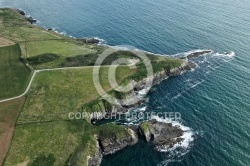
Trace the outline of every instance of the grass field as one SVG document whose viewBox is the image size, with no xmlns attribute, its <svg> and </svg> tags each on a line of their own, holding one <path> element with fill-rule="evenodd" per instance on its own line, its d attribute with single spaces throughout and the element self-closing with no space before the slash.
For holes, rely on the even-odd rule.
<svg viewBox="0 0 250 166">
<path fill-rule="evenodd" d="M 25 98 L 20 98 L 12 101 L 1 103 L 0 104 L 0 166 L 4 159 L 4 158 L 8 151 L 11 141 L 15 126 L 15 123 L 20 113 L 22 107 L 25 100 Z"/>
<path fill-rule="evenodd" d="M 68 164 L 75 165 L 87 166 L 86 163 L 88 156 L 92 156 L 96 153 L 97 149 L 97 143 L 96 136 L 107 138 L 106 137 L 115 137 L 119 138 L 124 137 L 126 138 L 129 134 L 128 130 L 121 126 L 116 125 L 112 123 L 101 126 L 94 126 L 85 121 L 54 121 L 56 122 L 37 123 L 17 125 L 10 150 L 4 164 L 6 166 L 20 165 L 45 166 L 52 166 L 53 164 L 56 166 L 60 166 Z"/>
<path fill-rule="evenodd" d="M 83 55 L 93 53 L 97 52 L 96 51 L 87 47 L 87 46 L 80 43 L 64 40 L 48 40 L 50 41 L 45 41 L 27 42 L 26 45 L 26 51 L 28 52 L 23 51 L 26 56 L 26 58 L 41 55 L 47 53 L 51 53 L 56 54 L 62 56 L 71 57 L 69 56 Z"/>
<path fill-rule="evenodd" d="M 93 73 L 92 67 L 87 68 L 79 69 L 62 70 L 54 71 L 46 71 L 38 73 L 27 96 L 27 99 L 20 117 L 17 123 L 25 123 L 35 121 L 45 121 L 63 119 L 68 119 L 68 112 L 75 112 L 79 110 L 83 105 L 94 100 L 98 98 L 99 96 L 94 86 L 92 73 Z M 100 80 L 103 87 L 107 92 L 111 90 L 108 80 L 108 72 L 109 68 L 103 67 L 100 71 Z M 117 79 L 118 83 L 122 83 L 122 80 L 134 73 L 127 67 L 120 67 L 117 71 Z"/>
<path fill-rule="evenodd" d="M 26 96 L 26 100 L 22 98 L 8 102 L 0 103 L 0 153 L 4 149 L 2 154 L 6 153 L 14 128 L 15 122 L 21 108 L 22 110 L 17 122 L 11 146 L 4 164 L 5 166 L 20 165 L 38 166 L 43 165 L 49 166 L 54 164 L 60 166 L 70 163 L 73 165 L 85 165 L 89 155 L 93 155 L 96 151 L 96 136 L 103 137 L 115 136 L 117 138 L 128 137 L 128 131 L 124 127 L 113 124 L 107 124 L 103 126 L 93 126 L 88 122 L 81 120 L 68 121 L 68 112 L 73 112 L 82 111 L 85 106 L 89 108 L 98 102 L 99 96 L 93 83 L 93 67 L 88 68 L 46 71 L 39 72 L 33 82 L 30 90 Z M 24 92 L 30 77 L 31 72 L 21 61 L 21 56 L 23 61 L 28 62 L 36 69 L 62 67 L 85 66 L 93 66 L 97 58 L 107 47 L 80 43 L 73 39 L 32 25 L 22 16 L 16 10 L 6 9 L 0 9 L 0 36 L 8 40 L 0 40 L 5 45 L 12 42 L 19 43 L 14 45 L 5 47 L 0 47 L 0 99 L 17 96 Z M 120 66 L 116 72 L 116 81 L 120 84 L 127 81 L 129 79 L 140 80 L 146 77 L 146 70 L 142 63 L 137 63 L 137 69 L 130 70 L 128 67 Z M 158 56 L 148 55 L 153 65 L 154 72 L 158 72 L 165 69 L 169 70 L 182 64 L 182 60 Z M 107 58 L 104 62 L 105 65 L 109 65 L 115 60 L 119 58 L 135 58 L 129 51 L 118 51 Z M 102 85 L 106 92 L 112 91 L 108 78 L 109 67 L 102 67 L 100 73 L 100 80 Z M 86 111 L 95 111 L 93 108 Z"/>
<path fill-rule="evenodd" d="M 77 147 L 81 144 L 83 135 L 83 126 L 79 125 L 74 125 L 74 123 L 61 121 L 56 122 L 28 124 L 21 125 L 17 125 L 13 139 L 12 144 L 5 162 L 4 165 L 9 166 L 20 164 L 26 165 L 27 163 L 32 164 L 36 166 L 43 163 L 47 166 L 50 166 L 49 161 L 42 158 L 44 154 L 46 156 L 50 155 L 53 160 L 54 157 L 55 161 L 54 165 L 64 165 L 67 160 L 70 156 L 72 154 L 76 151 Z M 38 161 L 40 157 L 44 161 Z"/>
<path fill-rule="evenodd" d="M 58 39 L 69 38 L 64 36 L 57 34 L 53 32 L 49 32 L 41 28 L 36 27 L 28 22 L 27 22 L 26 18 L 21 15 L 16 11 L 12 9 L 11 9 L 4 8 L 0 9 L 0 36 L 10 39 L 16 42 L 25 41 L 43 40 L 54 39 Z"/>
<path fill-rule="evenodd" d="M 24 63 L 20 61 L 20 47 L 16 44 L 12 46 L 0 47 L 0 60 L 1 58 L 0 65 L 0 99 L 3 99 L 12 97 L 17 96 L 23 93 L 29 81 L 31 72 L 28 67 L 26 67 Z"/>
</svg>

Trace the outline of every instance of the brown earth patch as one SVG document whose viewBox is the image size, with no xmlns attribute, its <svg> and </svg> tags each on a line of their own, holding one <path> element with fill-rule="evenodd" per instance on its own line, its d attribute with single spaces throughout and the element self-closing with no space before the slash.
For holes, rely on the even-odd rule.
<svg viewBox="0 0 250 166">
<path fill-rule="evenodd" d="M 24 97 L 18 99 L 2 103 L 0 103 L 0 165 L 3 163 L 4 159 L 7 154 L 9 147 L 11 143 L 12 137 L 14 132 L 15 126 L 16 121 L 20 113 L 22 107 L 24 103 L 25 99 Z"/>
<path fill-rule="evenodd" d="M 2 37 L 0 37 L 0 47 L 2 47 L 11 45 L 15 44 L 15 43 L 9 40 Z"/>
</svg>

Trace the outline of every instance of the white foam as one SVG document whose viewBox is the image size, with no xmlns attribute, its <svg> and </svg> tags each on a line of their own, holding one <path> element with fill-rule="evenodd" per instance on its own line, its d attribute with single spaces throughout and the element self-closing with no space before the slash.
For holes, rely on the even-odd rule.
<svg viewBox="0 0 250 166">
<path fill-rule="evenodd" d="M 179 93 L 175 96 L 173 98 L 172 96 L 172 100 L 177 99 L 182 96 L 182 94 L 183 92 Z"/>
<path fill-rule="evenodd" d="M 184 134 L 179 138 L 183 138 L 183 141 L 174 145 L 174 146 L 170 148 L 171 147 L 157 147 L 157 150 L 161 152 L 168 152 L 176 150 L 177 148 L 181 148 L 181 149 L 186 151 L 181 153 L 186 154 L 189 150 L 191 146 L 191 144 L 194 140 L 194 133 L 191 128 L 188 127 L 183 125 L 179 122 L 175 121 L 171 121 L 170 119 L 163 119 L 157 116 L 155 116 L 151 118 L 154 119 L 158 121 L 159 122 L 168 123 L 172 123 L 173 126 L 178 127 L 183 131 L 184 131 Z"/>
<path fill-rule="evenodd" d="M 140 111 L 144 111 L 142 112 L 146 111 L 147 106 L 140 108 Z"/>
<path fill-rule="evenodd" d="M 136 48 L 126 45 L 119 45 L 115 46 L 109 46 L 112 48 L 119 50 L 127 51 L 136 49 Z"/>
<path fill-rule="evenodd" d="M 235 52 L 231 51 L 230 52 L 220 53 L 216 53 L 212 55 L 214 56 L 227 57 L 231 58 L 235 56 L 236 55 Z"/>
<path fill-rule="evenodd" d="M 98 37 L 94 37 L 94 39 L 98 40 L 100 42 L 97 44 L 101 45 L 105 45 L 106 41 L 103 39 Z"/>
<path fill-rule="evenodd" d="M 195 84 L 190 87 L 193 88 L 194 88 L 203 83 L 205 80 L 201 80 L 203 81 L 198 82 Z"/>
<path fill-rule="evenodd" d="M 191 54 L 199 52 L 208 51 L 209 51 L 211 52 L 203 55 L 205 55 L 213 53 L 215 51 L 208 49 L 195 49 L 197 50 L 193 50 L 185 52 L 179 53 L 173 55 L 171 56 L 178 57 L 186 57 Z"/>
</svg>

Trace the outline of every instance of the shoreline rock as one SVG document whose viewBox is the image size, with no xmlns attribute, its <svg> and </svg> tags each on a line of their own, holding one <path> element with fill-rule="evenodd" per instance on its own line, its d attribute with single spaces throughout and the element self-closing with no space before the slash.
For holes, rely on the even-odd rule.
<svg viewBox="0 0 250 166">
<path fill-rule="evenodd" d="M 153 119 L 148 121 L 142 122 L 139 126 L 139 130 L 141 135 L 146 141 L 147 142 L 151 142 L 157 147 L 173 147 L 174 145 L 183 141 L 183 138 L 180 137 L 183 136 L 184 132 L 180 127 L 173 126 L 172 123 L 170 123 L 158 122 L 157 120 Z"/>
<path fill-rule="evenodd" d="M 120 138 L 115 135 L 111 135 L 107 137 L 107 136 L 105 137 L 99 136 L 98 140 L 100 147 L 101 150 L 103 155 L 113 154 L 114 153 L 125 148 L 125 147 L 134 145 L 138 142 L 138 138 L 137 133 L 136 133 L 132 130 L 128 128 L 127 129 L 128 134 L 127 137 L 122 137 Z"/>
<path fill-rule="evenodd" d="M 202 51 L 199 51 L 192 53 L 188 55 L 187 56 L 188 60 L 189 59 L 201 56 L 202 55 L 212 53 L 212 51 L 210 50 L 206 50 Z"/>
<path fill-rule="evenodd" d="M 113 113 L 118 113 L 116 112 L 124 113 L 128 112 L 129 109 L 137 107 L 144 103 L 145 103 L 145 99 L 140 97 L 139 92 L 151 87 L 147 87 L 147 83 L 151 80 L 149 78 L 145 78 L 140 81 L 136 82 L 134 80 L 133 84 L 135 90 L 127 94 L 125 94 L 125 98 L 128 99 L 137 99 L 133 101 L 129 100 L 124 103 L 120 103 L 117 101 L 118 104 L 121 104 L 119 105 L 114 105 L 113 104 L 112 109 L 101 110 L 98 112 L 91 113 L 90 120 L 93 124 L 97 121 L 104 119 L 104 117 L 107 117 Z M 186 71 L 192 70 L 192 69 L 197 67 L 198 66 L 194 63 L 188 60 L 184 60 L 183 64 L 179 67 L 171 70 L 170 71 L 164 70 L 155 74 L 154 73 L 153 82 L 153 86 L 158 84 L 162 81 L 169 78 L 169 77 L 173 77 L 177 76 Z"/>
<path fill-rule="evenodd" d="M 101 42 L 99 39 L 93 38 L 80 38 L 78 39 L 77 40 L 77 41 L 82 42 L 88 44 L 97 44 Z"/>
<path fill-rule="evenodd" d="M 19 9 L 16 10 L 22 15 L 25 16 L 26 14 L 23 10 Z"/>
<path fill-rule="evenodd" d="M 100 146 L 98 140 L 96 140 L 96 152 L 94 156 L 88 156 L 87 163 L 88 166 L 97 166 L 101 164 L 102 159 L 103 155 L 102 155 Z"/>
<path fill-rule="evenodd" d="M 138 142 L 138 136 L 143 137 L 147 142 L 151 142 L 157 147 L 173 147 L 174 145 L 184 140 L 181 137 L 184 132 L 181 128 L 174 126 L 170 123 L 165 123 L 154 120 L 148 120 L 150 121 L 143 122 L 138 126 L 130 126 L 128 129 L 130 136 L 121 139 L 114 136 L 105 138 L 98 138 L 99 145 L 100 149 L 99 149 L 102 153 L 104 155 L 112 154 L 118 151 L 123 149 L 128 146 L 132 146 Z M 173 69 L 169 71 L 164 70 L 160 72 L 156 73 L 153 82 L 153 86 L 168 78 L 171 77 L 180 75 L 182 72 L 193 69 L 198 66 L 191 61 L 185 60 L 181 66 L 177 68 Z M 147 83 L 148 79 L 146 78 L 136 83 L 135 88 L 136 91 L 142 90 L 146 88 L 145 86 Z M 98 157 L 93 157 L 90 163 L 95 163 L 90 166 L 99 163 Z M 124 111 L 124 107 L 120 108 L 116 107 L 118 108 L 111 110 L 117 112 L 121 110 Z M 135 104 L 130 107 L 125 108 L 126 110 L 133 107 L 139 105 L 141 101 Z M 97 119 L 101 119 L 100 117 Z"/>
<path fill-rule="evenodd" d="M 28 17 L 27 20 L 32 24 L 37 22 L 37 20 L 32 17 Z"/>
</svg>

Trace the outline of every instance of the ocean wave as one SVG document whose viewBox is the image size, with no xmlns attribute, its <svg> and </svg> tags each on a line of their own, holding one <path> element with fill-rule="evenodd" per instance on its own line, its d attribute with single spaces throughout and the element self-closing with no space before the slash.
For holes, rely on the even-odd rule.
<svg viewBox="0 0 250 166">
<path fill-rule="evenodd" d="M 54 33 L 55 32 L 62 35 L 67 36 L 67 33 L 65 32 L 59 32 L 58 30 L 54 29 Z M 69 35 L 68 34 L 68 36 L 69 36 Z"/>
<path fill-rule="evenodd" d="M 142 112 L 146 111 L 147 107 L 147 106 L 140 108 L 140 111 L 144 111 Z"/>
<path fill-rule="evenodd" d="M 231 51 L 223 53 L 217 53 L 213 54 L 213 56 L 226 57 L 232 58 L 233 57 L 236 55 L 235 52 Z"/>
<path fill-rule="evenodd" d="M 202 80 L 198 82 L 193 85 L 188 89 L 190 89 L 194 88 L 203 83 L 205 80 Z"/>
<path fill-rule="evenodd" d="M 105 45 L 106 44 L 106 40 L 103 39 L 98 37 L 92 37 L 95 39 L 99 41 L 98 45 Z"/>
<path fill-rule="evenodd" d="M 177 57 L 186 57 L 191 54 L 199 52 L 208 51 L 210 51 L 210 53 L 204 54 L 202 55 L 212 54 L 214 51 L 210 49 L 194 49 L 196 50 L 192 50 L 185 52 L 183 52 L 171 55 L 171 56 L 179 58 Z"/>
<path fill-rule="evenodd" d="M 115 46 L 108 46 L 114 49 L 126 51 L 137 49 L 135 47 L 127 45 L 117 45 Z"/>
<path fill-rule="evenodd" d="M 179 138 L 181 138 L 184 140 L 179 143 L 176 144 L 172 147 L 167 146 L 163 147 L 161 146 L 156 148 L 157 151 L 162 152 L 168 152 L 177 150 L 177 153 L 181 151 L 181 152 L 183 155 L 189 152 L 190 149 L 194 140 L 195 133 L 194 133 L 192 129 L 186 126 L 185 126 L 179 122 L 175 121 L 171 121 L 170 119 L 163 119 L 157 116 L 153 116 L 152 119 L 154 119 L 158 121 L 159 122 L 166 123 L 170 123 L 174 126 L 180 128 L 185 133 Z"/>
</svg>

